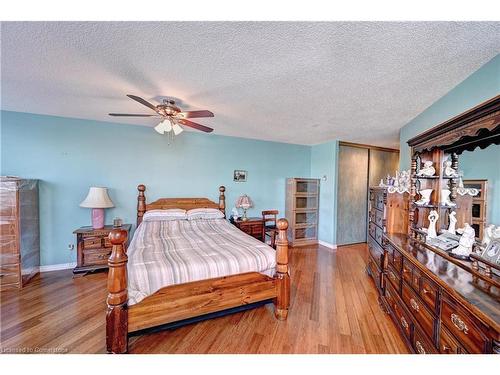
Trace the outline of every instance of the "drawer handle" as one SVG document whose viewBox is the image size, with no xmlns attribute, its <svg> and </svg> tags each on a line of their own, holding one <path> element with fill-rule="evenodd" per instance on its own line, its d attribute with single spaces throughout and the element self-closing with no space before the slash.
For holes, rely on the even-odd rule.
<svg viewBox="0 0 500 375">
<path fill-rule="evenodd" d="M 105 259 L 106 255 L 100 255 L 99 254 L 98 259 Z"/>
<path fill-rule="evenodd" d="M 396 281 L 396 278 L 393 272 L 390 271 L 389 274 L 390 278 L 394 281 Z"/>
<path fill-rule="evenodd" d="M 425 350 L 420 342 L 417 340 L 415 344 L 416 346 L 416 348 L 419 354 L 426 354 Z"/>
<path fill-rule="evenodd" d="M 401 324 L 404 329 L 408 329 L 409 326 L 405 318 L 403 317 L 401 317 Z"/>
<path fill-rule="evenodd" d="M 405 268 L 403 268 L 403 273 L 410 273 L 411 271 L 409 269 Z"/>
<path fill-rule="evenodd" d="M 410 304 L 411 306 L 415 311 L 419 312 L 419 306 L 417 302 L 412 298 L 410 300 Z"/>
<path fill-rule="evenodd" d="M 451 349 L 451 347 L 446 346 L 448 345 L 443 344 L 442 351 L 445 352 L 449 352 Z"/>
<path fill-rule="evenodd" d="M 423 295 L 424 294 L 430 293 L 431 292 L 426 289 L 424 287 L 422 290 Z"/>
<path fill-rule="evenodd" d="M 452 313 L 451 316 L 451 320 L 454 325 L 459 331 L 463 331 L 467 336 L 468 332 L 468 328 L 464 321 L 456 314 Z"/>
</svg>

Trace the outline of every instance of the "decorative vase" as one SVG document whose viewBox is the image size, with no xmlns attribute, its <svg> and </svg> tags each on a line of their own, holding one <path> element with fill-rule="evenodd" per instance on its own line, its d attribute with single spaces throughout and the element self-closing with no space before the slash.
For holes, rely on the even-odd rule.
<svg viewBox="0 0 500 375">
<path fill-rule="evenodd" d="M 451 192 L 449 189 L 442 189 L 441 192 L 441 197 L 442 205 L 450 207 L 455 207 L 456 205 L 455 203 L 450 200 L 450 196 Z"/>
<path fill-rule="evenodd" d="M 430 197 L 433 190 L 434 189 L 422 189 L 424 190 L 420 190 L 419 193 L 421 197 L 419 200 L 415 202 L 415 204 L 420 205 L 426 205 L 430 203 Z"/>
</svg>

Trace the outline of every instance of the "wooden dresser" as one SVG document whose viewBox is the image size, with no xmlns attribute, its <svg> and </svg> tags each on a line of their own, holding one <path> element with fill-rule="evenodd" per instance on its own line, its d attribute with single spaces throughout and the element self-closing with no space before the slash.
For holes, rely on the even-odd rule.
<svg viewBox="0 0 500 375">
<path fill-rule="evenodd" d="M 78 273 L 89 272 L 101 269 L 108 269 L 108 259 L 111 253 L 112 245 L 108 238 L 109 233 L 116 228 L 111 225 L 108 225 L 101 229 L 94 229 L 91 227 L 81 227 L 73 232 L 77 237 L 77 266 L 73 269 L 73 273 Z M 128 232 L 128 240 L 130 240 L 130 234 L 131 224 L 124 224 L 119 228 Z"/>
<path fill-rule="evenodd" d="M 35 275 L 39 272 L 40 260 L 40 249 L 38 191 L 38 180 L 16 178 L 12 177 L 0 177 L 0 290 L 21 288 Z"/>
<path fill-rule="evenodd" d="M 500 303 L 498 297 L 484 291 L 479 281 L 474 279 L 472 274 L 447 258 L 429 249 L 427 245 L 411 241 L 407 235 L 386 234 L 384 273 L 386 279 L 383 300 L 390 315 L 407 344 L 414 352 L 422 354 L 429 353 L 455 354 L 462 353 L 500 353 Z"/>
<path fill-rule="evenodd" d="M 384 268 L 384 246 L 383 233 L 407 233 L 409 193 L 405 193 L 401 194 L 397 193 L 388 193 L 387 188 L 381 187 L 371 187 L 369 191 L 368 216 L 368 231 L 367 242 L 369 251 L 369 255 L 367 269 L 368 274 L 373 278 L 378 289 L 382 294 L 383 288 L 383 279 L 382 275 Z"/>
<path fill-rule="evenodd" d="M 234 224 L 234 225 L 242 231 L 255 238 L 263 242 L 264 242 L 264 222 L 262 217 L 251 217 L 247 219 L 249 220 L 244 221 L 240 219 L 230 221 Z"/>
<path fill-rule="evenodd" d="M 318 240 L 319 201 L 320 180 L 307 178 L 287 178 L 286 195 L 286 205 L 285 216 L 289 223 L 288 233 L 290 246 L 298 246 L 316 244 Z"/>
</svg>

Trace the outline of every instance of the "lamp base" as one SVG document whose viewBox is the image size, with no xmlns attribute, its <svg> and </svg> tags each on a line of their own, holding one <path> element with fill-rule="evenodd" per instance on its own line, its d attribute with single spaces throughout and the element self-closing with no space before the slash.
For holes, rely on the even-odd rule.
<svg viewBox="0 0 500 375">
<path fill-rule="evenodd" d="M 104 228 L 104 209 L 102 208 L 93 208 L 92 211 L 92 225 L 94 229 L 100 229 Z"/>
<path fill-rule="evenodd" d="M 244 209 L 244 213 L 242 219 L 240 220 L 245 221 L 249 220 L 248 219 L 247 215 L 247 211 L 248 210 Z"/>
</svg>

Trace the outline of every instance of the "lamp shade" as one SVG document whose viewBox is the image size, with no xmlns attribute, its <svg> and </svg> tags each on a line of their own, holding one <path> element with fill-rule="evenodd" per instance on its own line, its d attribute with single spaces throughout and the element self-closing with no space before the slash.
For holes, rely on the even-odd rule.
<svg viewBox="0 0 500 375">
<path fill-rule="evenodd" d="M 84 201 L 80 202 L 80 207 L 91 208 L 106 208 L 115 207 L 108 195 L 107 188 L 103 187 L 90 187 L 88 194 Z"/>
<path fill-rule="evenodd" d="M 245 194 L 239 197 L 236 202 L 236 207 L 240 208 L 247 209 L 253 206 L 253 202 L 251 201 L 250 197 Z"/>
</svg>

